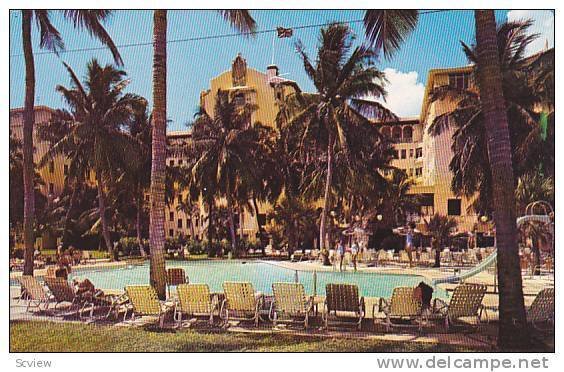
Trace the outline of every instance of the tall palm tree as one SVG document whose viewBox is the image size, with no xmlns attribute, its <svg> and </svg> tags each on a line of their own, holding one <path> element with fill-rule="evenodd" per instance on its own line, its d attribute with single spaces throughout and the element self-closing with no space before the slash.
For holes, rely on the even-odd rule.
<svg viewBox="0 0 564 372">
<path fill-rule="evenodd" d="M 418 22 L 419 11 L 415 10 L 403 9 L 405 10 L 367 10 L 364 17 L 365 33 L 368 40 L 372 47 L 377 51 L 382 50 L 386 58 L 390 58 L 400 47 L 401 45 L 415 28 Z"/>
<path fill-rule="evenodd" d="M 498 345 L 503 348 L 510 347 L 520 347 L 529 343 L 527 328 L 517 238 L 514 189 L 510 185 L 514 185 L 512 165 L 510 135 L 505 101 L 503 93 L 503 85 L 497 41 L 495 16 L 493 10 L 475 10 L 478 85 L 487 138 L 487 146 L 492 177 L 492 193 L 494 217 L 496 228 L 497 262 L 499 285 L 499 332 Z"/>
<path fill-rule="evenodd" d="M 45 156 L 47 158 L 66 153 L 67 149 L 82 148 L 78 153 L 88 157 L 81 162 L 86 162 L 95 173 L 98 193 L 98 207 L 102 236 L 107 250 L 113 253 L 113 258 L 117 260 L 117 253 L 113 248 L 109 230 L 106 209 L 106 201 L 107 182 L 115 173 L 116 169 L 124 169 L 131 154 L 135 154 L 138 147 L 136 141 L 121 129 L 130 119 L 134 111 L 134 107 L 145 105 L 145 100 L 137 95 L 122 92 L 129 85 L 129 80 L 125 79 L 126 73 L 116 69 L 111 65 L 102 66 L 98 64 L 97 59 L 93 59 L 87 66 L 87 74 L 83 84 L 77 77 L 73 70 L 65 64 L 71 78 L 71 89 L 58 85 L 57 90 L 63 97 L 70 109 L 73 123 L 70 132 L 48 150 Z"/>
<path fill-rule="evenodd" d="M 151 117 L 148 112 L 147 107 L 147 101 L 133 108 L 133 114 L 127 124 L 130 135 L 137 140 L 138 148 L 137 157 L 130 163 L 128 168 L 124 169 L 122 177 L 128 178 L 126 184 L 130 186 L 128 189 L 132 192 L 133 198 L 135 202 L 136 218 L 136 228 L 137 242 L 140 250 L 140 254 L 145 258 L 146 254 L 143 246 L 142 237 L 142 217 L 144 213 L 144 194 L 150 185 L 151 171 L 151 147 L 152 143 L 151 132 Z"/>
<path fill-rule="evenodd" d="M 155 287 L 160 298 L 164 299 L 166 295 L 166 278 L 164 256 L 165 233 L 164 228 L 164 208 L 166 145 L 166 59 L 167 10 L 155 10 L 153 20 L 153 46 L 154 50 L 153 65 L 153 120 L 152 153 L 151 186 L 150 190 L 151 200 L 150 225 L 151 264 L 150 277 L 151 284 Z M 255 30 L 256 23 L 247 10 L 223 10 L 218 13 L 235 28 L 243 32 L 251 32 Z"/>
<path fill-rule="evenodd" d="M 33 275 L 34 230 L 35 204 L 33 179 L 34 175 L 33 142 L 33 131 L 35 115 L 34 111 L 35 91 L 35 69 L 32 40 L 32 22 L 35 18 L 40 32 L 40 47 L 56 53 L 64 48 L 64 43 L 59 32 L 52 24 L 50 18 L 52 10 L 36 10 L 26 9 L 22 11 L 22 41 L 25 64 L 25 93 L 23 119 L 23 147 L 24 221 L 23 225 L 25 250 L 24 261 L 24 275 Z M 121 56 L 109 35 L 102 25 L 106 19 L 110 16 L 111 12 L 106 10 L 63 10 L 62 14 L 64 19 L 71 22 L 76 29 L 85 29 L 93 36 L 98 39 L 111 50 L 114 59 L 117 64 L 122 64 Z"/>
<path fill-rule="evenodd" d="M 375 55 L 373 51 L 365 46 L 353 47 L 351 30 L 348 26 L 341 24 L 333 24 L 321 30 L 316 61 L 312 62 L 299 41 L 297 45 L 297 50 L 303 62 L 305 71 L 316 87 L 317 94 L 301 97 L 303 104 L 301 109 L 289 120 L 289 127 L 300 128 L 304 144 L 314 137 L 318 147 L 325 147 L 324 160 L 325 165 L 323 193 L 324 203 L 321 216 L 319 236 L 320 248 L 326 252 L 326 239 L 327 215 L 331 205 L 331 191 L 335 161 L 335 153 L 339 151 L 346 155 L 349 150 L 346 135 L 348 130 L 354 126 L 369 125 L 369 120 L 365 115 L 370 115 L 373 119 L 388 120 L 396 116 L 379 103 L 363 98 L 367 96 L 380 97 L 386 96 L 383 86 L 385 79 L 383 73 L 372 66 Z"/>
<path fill-rule="evenodd" d="M 70 244 L 72 218 L 76 213 L 76 207 L 85 183 L 89 176 L 91 170 L 87 160 L 89 155 L 84 152 L 85 148 L 74 142 L 68 142 L 64 149 L 60 147 L 60 151 L 69 161 L 68 173 L 65 178 L 65 186 L 63 189 L 63 194 L 72 188 L 72 192 L 69 199 L 66 195 L 61 195 L 60 204 L 67 206 L 62 225 L 62 248 L 66 249 Z M 53 146 L 71 133 L 73 125 L 73 115 L 65 110 L 57 110 L 47 123 L 40 125 L 37 129 L 40 138 Z M 56 154 L 52 152 L 47 152 L 39 162 L 38 166 L 42 167 L 46 165 L 48 161 L 55 161 Z"/>
<path fill-rule="evenodd" d="M 538 172 L 534 172 L 527 173 L 519 177 L 515 191 L 515 196 L 517 204 L 517 210 L 520 215 L 526 212 L 526 206 L 537 201 L 545 201 L 554 207 L 554 179 L 549 176 L 547 177 Z"/>
<path fill-rule="evenodd" d="M 262 164 L 256 159 L 264 159 L 269 150 L 266 143 L 262 139 L 260 133 L 266 129 L 258 123 L 249 126 L 248 119 L 257 106 L 250 104 L 238 105 L 236 101 L 231 100 L 227 92 L 218 91 L 215 104 L 213 117 L 202 108 L 193 126 L 193 142 L 197 152 L 195 162 L 192 168 L 192 175 L 193 183 L 207 189 L 215 190 L 226 199 L 228 219 L 228 225 L 231 239 L 232 251 L 237 254 L 237 246 L 234 219 L 235 202 L 246 199 L 240 196 L 244 192 L 247 200 L 251 185 L 256 186 L 256 182 L 248 181 L 255 179 L 255 174 L 263 174 L 266 164 Z"/>
</svg>

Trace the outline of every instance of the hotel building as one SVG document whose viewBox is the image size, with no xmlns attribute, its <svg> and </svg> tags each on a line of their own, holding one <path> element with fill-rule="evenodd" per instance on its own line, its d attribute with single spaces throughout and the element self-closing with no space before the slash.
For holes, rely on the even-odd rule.
<svg viewBox="0 0 564 372">
<path fill-rule="evenodd" d="M 452 129 L 447 130 L 437 136 L 431 136 L 428 132 L 428 127 L 438 115 L 452 109 L 456 102 L 444 100 L 430 102 L 430 95 L 433 89 L 446 85 L 461 88 L 474 87 L 472 66 L 455 68 L 436 69 L 429 71 L 421 113 L 419 117 L 402 118 L 395 122 L 378 123 L 381 133 L 393 140 L 395 153 L 392 165 L 405 171 L 416 182 L 410 192 L 421 196 L 421 209 L 419 215 L 410 217 L 418 222 L 436 213 L 453 217 L 458 221 L 460 231 L 472 230 L 479 217 L 468 209 L 471 200 L 453 195 L 450 186 L 452 178 L 449 165 L 452 155 L 451 147 Z M 230 69 L 211 79 L 209 88 L 200 93 L 200 104 L 212 116 L 218 90 L 227 91 L 232 100 L 255 104 L 258 108 L 249 119 L 249 125 L 257 122 L 274 127 L 275 119 L 284 97 L 301 89 L 295 82 L 281 77 L 276 66 L 268 66 L 265 72 L 248 67 L 244 58 L 239 54 L 233 61 Z M 182 209 L 179 202 L 187 193 L 179 189 L 166 210 L 165 235 L 169 237 L 181 234 L 203 237 L 206 227 L 206 216 L 203 206 L 189 212 Z M 57 197 L 62 191 L 68 165 L 64 158 L 60 157 L 38 170 L 45 183 L 40 190 L 50 197 Z M 191 138 L 190 130 L 167 133 L 168 147 L 167 165 L 183 165 L 187 160 L 182 149 Z M 258 229 L 256 216 L 245 211 L 237 217 L 239 236 L 254 236 Z M 10 110 L 10 128 L 13 136 L 22 140 L 22 109 Z M 35 110 L 36 123 L 48 122 L 53 110 L 39 105 Z M 48 143 L 41 141 L 35 132 L 35 162 L 39 160 L 48 149 Z M 259 205 L 259 220 L 265 222 L 269 205 Z"/>
</svg>

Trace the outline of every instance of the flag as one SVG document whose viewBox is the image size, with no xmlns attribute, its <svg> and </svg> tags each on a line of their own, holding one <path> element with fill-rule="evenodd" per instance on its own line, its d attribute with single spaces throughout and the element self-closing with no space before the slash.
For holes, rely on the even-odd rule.
<svg viewBox="0 0 564 372">
<path fill-rule="evenodd" d="M 277 27 L 277 34 L 278 38 L 285 38 L 292 37 L 293 33 L 293 29 L 291 28 Z"/>
</svg>

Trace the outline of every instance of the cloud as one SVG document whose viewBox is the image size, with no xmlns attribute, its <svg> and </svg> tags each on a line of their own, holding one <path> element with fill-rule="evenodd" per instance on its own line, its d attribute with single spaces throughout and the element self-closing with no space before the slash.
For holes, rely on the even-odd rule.
<svg viewBox="0 0 564 372">
<path fill-rule="evenodd" d="M 416 71 L 404 72 L 391 68 L 386 68 L 384 71 L 386 77 L 389 82 L 386 86 L 387 95 L 385 103 L 379 99 L 382 102 L 397 115 L 401 117 L 416 116 L 420 114 L 425 87 L 421 82 L 418 82 L 418 74 Z"/>
<path fill-rule="evenodd" d="M 531 19 L 533 23 L 529 30 L 530 33 L 537 34 L 540 36 L 532 42 L 528 47 L 526 52 L 528 56 L 544 49 L 546 43 L 548 43 L 548 47 L 554 47 L 554 13 L 549 10 L 512 10 L 507 13 L 507 21 L 513 21 Z"/>
</svg>

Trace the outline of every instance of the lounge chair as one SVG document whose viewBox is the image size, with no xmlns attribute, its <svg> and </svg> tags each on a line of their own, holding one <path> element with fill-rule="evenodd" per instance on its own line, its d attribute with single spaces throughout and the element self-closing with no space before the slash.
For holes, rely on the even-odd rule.
<svg viewBox="0 0 564 372">
<path fill-rule="evenodd" d="M 168 295 L 169 299 L 171 295 L 171 286 L 176 286 L 182 284 L 188 283 L 188 281 L 183 268 L 174 267 L 167 269 L 166 274 L 166 281 L 167 287 Z"/>
<path fill-rule="evenodd" d="M 362 324 L 362 320 L 365 316 L 365 306 L 364 297 L 359 297 L 359 293 L 358 286 L 351 284 L 327 284 L 326 287 L 326 300 L 325 298 L 323 317 L 325 329 L 328 329 L 328 324 L 329 318 L 332 314 L 337 318 L 354 318 L 359 320 L 356 323 L 358 329 L 361 330 Z"/>
<path fill-rule="evenodd" d="M 45 289 L 34 276 L 28 275 L 23 275 L 17 278 L 17 279 L 21 286 L 21 294 L 20 298 L 28 301 L 27 302 L 26 311 L 29 311 L 30 307 L 35 307 L 41 310 L 41 305 L 43 305 L 43 310 L 47 310 L 49 306 L 51 297 Z"/>
<path fill-rule="evenodd" d="M 251 283 L 247 282 L 224 282 L 223 286 L 225 297 L 221 305 L 220 316 L 224 321 L 227 326 L 229 319 L 238 320 L 253 320 L 256 326 L 258 326 L 260 319 L 260 311 L 263 301 L 263 297 L 256 295 Z"/>
<path fill-rule="evenodd" d="M 443 300 L 436 298 L 433 303 L 433 318 L 443 319 L 447 332 L 451 326 L 461 318 L 475 318 L 479 325 L 483 314 L 487 317 L 487 313 L 482 303 L 487 287 L 480 284 L 466 284 L 458 285 L 453 292 L 451 300 L 448 304 Z"/>
<path fill-rule="evenodd" d="M 404 250 L 401 250 L 399 253 L 399 262 L 402 263 L 408 263 L 410 262 L 408 252 Z"/>
<path fill-rule="evenodd" d="M 211 295 L 207 284 L 179 284 L 177 288 L 178 301 L 176 302 L 174 310 L 174 318 L 177 322 L 179 327 L 182 323 L 182 315 L 185 314 L 194 316 L 199 315 L 204 315 L 209 317 L 209 324 L 213 324 L 214 311 L 216 311 L 218 306 L 215 296 Z"/>
<path fill-rule="evenodd" d="M 379 250 L 377 254 L 377 263 L 379 266 L 388 261 L 389 259 L 388 253 L 384 250 Z"/>
<path fill-rule="evenodd" d="M 142 315 L 157 316 L 159 321 L 159 326 L 163 328 L 166 314 L 173 309 L 173 305 L 171 305 L 159 300 L 155 289 L 149 285 L 135 285 L 131 286 L 126 286 L 125 291 L 130 302 L 132 310 L 132 320 L 134 320 L 137 315 Z"/>
<path fill-rule="evenodd" d="M 306 295 L 303 285 L 300 283 L 284 283 L 280 282 L 272 284 L 274 299 L 270 306 L 269 317 L 276 327 L 277 322 L 281 322 L 284 320 L 280 320 L 280 316 L 286 316 L 295 319 L 290 319 L 290 321 L 296 321 L 299 323 L 303 323 L 305 329 L 308 327 L 309 315 L 313 308 L 313 298 Z"/>
<path fill-rule="evenodd" d="M 417 327 L 420 332 L 423 324 L 422 319 L 422 303 L 414 295 L 414 287 L 396 287 L 393 291 L 391 299 L 389 301 L 384 298 L 380 298 L 379 302 L 373 306 L 373 314 L 376 314 L 376 307 L 378 307 L 378 312 L 384 312 L 386 317 L 385 321 L 386 331 L 390 331 L 391 328 L 396 327 L 404 327 L 406 326 L 413 327 L 412 323 L 406 325 L 397 323 L 394 321 L 417 321 Z"/>
<path fill-rule="evenodd" d="M 553 330 L 555 314 L 555 308 L 554 295 L 555 291 L 554 288 L 545 288 L 538 293 L 532 303 L 527 309 L 527 322 L 531 324 L 533 328 L 540 331 Z M 539 324 L 548 325 L 548 328 L 540 327 Z"/>
<path fill-rule="evenodd" d="M 70 303 L 70 309 L 77 308 L 79 317 L 80 319 L 84 318 L 82 314 L 86 311 L 90 312 L 89 319 L 93 317 L 94 306 L 93 302 L 81 296 L 76 294 L 73 288 L 65 278 L 57 277 L 45 277 L 45 282 L 51 293 L 55 302 L 54 310 L 59 305 L 66 302 Z"/>
</svg>

